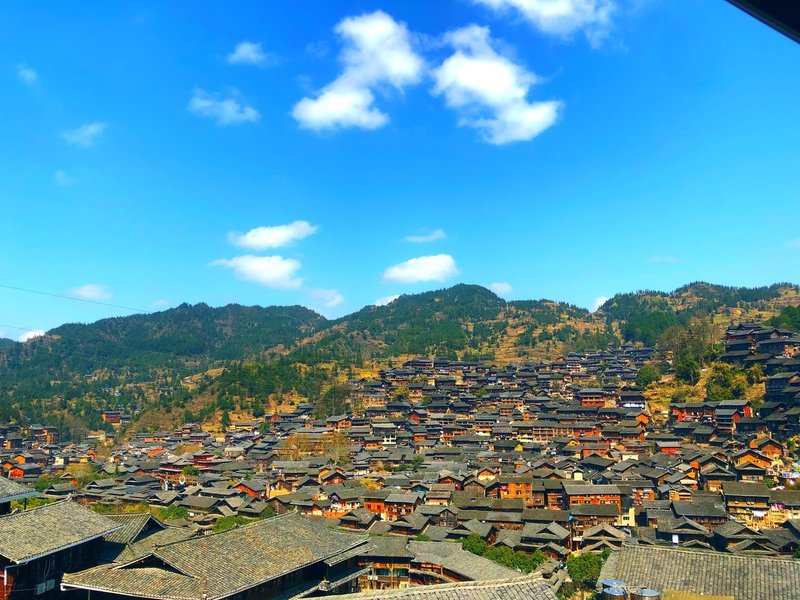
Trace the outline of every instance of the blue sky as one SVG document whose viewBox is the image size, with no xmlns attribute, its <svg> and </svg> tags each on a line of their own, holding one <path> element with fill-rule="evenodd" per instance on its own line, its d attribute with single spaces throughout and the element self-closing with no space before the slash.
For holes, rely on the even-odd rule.
<svg viewBox="0 0 800 600">
<path fill-rule="evenodd" d="M 721 0 L 563 0 L 561 14 L 552 14 L 550 0 L 384 1 L 376 2 L 129 3 L 5 4 L 0 11 L 0 203 L 0 284 L 150 310 L 188 302 L 305 305 L 335 317 L 385 298 L 464 282 L 491 285 L 508 299 L 548 297 L 590 307 L 601 297 L 642 288 L 671 289 L 696 279 L 741 286 L 800 280 L 800 112 L 800 47 Z M 0 288 L 0 334 L 16 338 L 31 330 L 122 314 L 125 310 Z"/>
</svg>

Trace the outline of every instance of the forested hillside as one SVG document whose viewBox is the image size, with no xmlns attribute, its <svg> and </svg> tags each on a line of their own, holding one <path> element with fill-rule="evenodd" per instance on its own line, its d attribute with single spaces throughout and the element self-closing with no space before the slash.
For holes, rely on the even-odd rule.
<svg viewBox="0 0 800 600">
<path fill-rule="evenodd" d="M 755 288 L 740 288 L 697 282 L 677 289 L 671 293 L 648 291 L 615 295 L 599 308 L 609 323 L 618 323 L 622 335 L 626 341 L 634 341 L 652 345 L 657 343 L 660 335 L 672 326 L 684 326 L 694 317 L 705 317 L 719 323 L 728 320 L 763 320 L 768 316 L 776 314 L 781 308 L 799 301 L 797 285 L 785 283 Z"/>
<path fill-rule="evenodd" d="M 139 406 L 149 397 L 174 394 L 184 376 L 235 360 L 267 359 L 267 351 L 275 352 L 329 324 L 323 317 L 305 307 L 246 307 L 234 304 L 215 309 L 204 304 L 192 305 L 184 304 L 168 311 L 107 319 L 90 324 L 67 324 L 48 331 L 47 335 L 22 343 L 13 343 L 0 349 L 0 419 L 46 420 L 68 410 L 92 425 L 98 425 L 100 411 L 112 405 Z"/>
<path fill-rule="evenodd" d="M 26 343 L 0 342 L 0 420 L 49 421 L 71 427 L 99 428 L 101 410 L 118 407 L 149 418 L 154 423 L 192 419 L 203 420 L 232 409 L 256 414 L 289 398 L 307 399 L 327 412 L 341 407 L 338 385 L 355 369 L 376 369 L 394 359 L 423 355 L 500 363 L 529 360 L 551 360 L 568 352 L 631 342 L 667 349 L 693 373 L 699 363 L 712 359 L 708 345 L 730 321 L 757 321 L 797 330 L 800 317 L 798 286 L 782 283 L 760 288 L 737 288 L 698 282 L 668 293 L 648 291 L 615 295 L 596 312 L 550 300 L 507 302 L 481 286 L 461 284 L 447 289 L 402 296 L 385 306 L 371 306 L 332 322 L 304 307 L 264 307 L 184 305 L 163 312 L 106 319 L 90 324 L 66 324 Z M 692 344 L 699 339 L 705 340 L 700 351 Z"/>
<path fill-rule="evenodd" d="M 781 310 L 780 314 L 774 317 L 770 321 L 770 325 L 779 328 L 783 328 L 796 331 L 800 331 L 800 306 L 787 306 Z"/>
</svg>

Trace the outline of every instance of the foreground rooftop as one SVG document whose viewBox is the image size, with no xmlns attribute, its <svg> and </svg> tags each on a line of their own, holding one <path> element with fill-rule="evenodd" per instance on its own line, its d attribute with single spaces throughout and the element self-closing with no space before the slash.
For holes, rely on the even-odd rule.
<svg viewBox="0 0 800 600">
<path fill-rule="evenodd" d="M 620 580 L 631 586 L 733 597 L 737 600 L 797 600 L 800 588 L 800 561 L 781 558 L 678 549 L 631 546 L 623 546 L 619 551 L 613 552 L 603 566 L 599 580 Z"/>
<path fill-rule="evenodd" d="M 555 600 L 556 597 L 549 585 L 536 577 L 527 576 L 507 579 L 483 581 L 475 581 L 447 584 L 415 587 L 403 589 L 387 590 L 376 590 L 352 594 L 333 596 L 327 596 L 332 600 L 336 598 L 343 600 L 364 600 L 374 598 L 410 599 L 429 600 Z"/>
</svg>

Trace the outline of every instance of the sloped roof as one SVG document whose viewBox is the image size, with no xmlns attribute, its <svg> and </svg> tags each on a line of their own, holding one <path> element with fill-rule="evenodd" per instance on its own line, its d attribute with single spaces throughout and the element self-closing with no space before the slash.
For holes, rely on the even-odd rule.
<svg viewBox="0 0 800 600">
<path fill-rule="evenodd" d="M 460 545 L 447 542 L 410 542 L 406 548 L 414 555 L 414 562 L 439 565 L 468 579 L 477 580 L 505 579 L 517 576 L 518 572 L 500 565 L 492 561 L 462 549 Z"/>
<path fill-rule="evenodd" d="M 203 597 L 203 580 L 158 568 L 117 569 L 107 565 L 97 567 L 73 574 L 65 574 L 62 583 L 70 587 L 99 591 L 109 591 L 116 594 L 144 598 L 168 598 L 174 600 L 195 600 Z"/>
<path fill-rule="evenodd" d="M 150 522 L 154 524 L 162 530 L 165 526 L 152 517 L 149 513 L 135 513 L 133 514 L 121 514 L 107 515 L 108 518 L 122 526 L 121 528 L 104 537 L 106 541 L 114 543 L 125 544 L 131 543 L 142 531 Z"/>
<path fill-rule="evenodd" d="M 555 600 L 556 597 L 549 585 L 534 577 L 528 576 L 497 580 L 464 582 L 438 585 L 417 586 L 405 589 L 385 590 L 375 590 L 353 594 L 327 596 L 332 600 L 336 598 L 343 600 L 365 600 L 375 598 L 386 598 L 430 600 Z"/>
<path fill-rule="evenodd" d="M 24 563 L 36 558 L 109 534 L 122 526 L 118 523 L 96 513 L 69 500 L 64 500 L 0 518 L 0 555 L 18 564 Z"/>
<path fill-rule="evenodd" d="M 163 529 L 155 532 L 135 542 L 124 545 L 107 543 L 103 551 L 103 556 L 112 562 L 124 564 L 129 564 L 151 554 L 158 547 L 189 539 L 197 535 L 192 528 L 168 526 Z"/>
<path fill-rule="evenodd" d="M 97 590 L 140 597 L 180 599 L 199 596 L 190 596 L 204 583 L 204 591 L 209 599 L 222 598 L 246 590 L 314 563 L 320 562 L 368 543 L 366 536 L 336 531 L 294 513 L 290 513 L 216 534 L 198 537 L 154 548 L 151 555 L 167 563 L 177 574 L 159 569 L 150 586 L 148 577 L 138 575 L 140 571 L 152 569 L 115 567 L 110 570 L 92 569 L 64 576 L 64 584 L 71 588 Z"/>
<path fill-rule="evenodd" d="M 630 586 L 640 586 L 663 590 L 667 589 L 685 592 L 734 596 L 738 600 L 792 600 L 797 598 L 797 591 L 800 587 L 800 561 L 788 559 L 758 556 L 750 556 L 659 547 L 637 546 L 623 546 L 619 551 L 612 553 L 602 569 L 598 580 L 616 579 L 624 581 Z"/>
<path fill-rule="evenodd" d="M 20 499 L 36 495 L 36 493 L 33 489 L 4 477 L 0 477 L 0 503 L 10 502 L 13 500 Z"/>
<path fill-rule="evenodd" d="M 521 534 L 523 538 L 535 538 L 541 540 L 561 540 L 569 537 L 569 532 L 567 529 L 555 522 L 549 523 L 526 523 L 523 528 Z"/>
</svg>

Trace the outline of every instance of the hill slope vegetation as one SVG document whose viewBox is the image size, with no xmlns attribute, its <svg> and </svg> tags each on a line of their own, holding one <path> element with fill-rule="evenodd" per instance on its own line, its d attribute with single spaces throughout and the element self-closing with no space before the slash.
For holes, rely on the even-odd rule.
<svg viewBox="0 0 800 600">
<path fill-rule="evenodd" d="M 205 419 L 234 408 L 259 414 L 267 402 L 290 398 L 325 399 L 332 409 L 340 406 L 339 384 L 355 369 L 369 370 L 416 354 L 500 363 L 553 359 L 568 352 L 627 342 L 655 345 L 679 339 L 682 330 L 702 328 L 708 335 L 732 321 L 771 321 L 776 327 L 798 324 L 799 286 L 784 283 L 758 288 L 736 288 L 697 282 L 670 292 L 641 291 L 614 295 L 596 312 L 560 302 L 547 300 L 507 302 L 481 286 L 460 284 L 446 289 L 402 296 L 385 306 L 369 306 L 332 322 L 303 306 L 267 307 L 184 305 L 162 312 L 106 319 L 90 324 L 66 324 L 26 343 L 6 342 L 0 345 L 0 420 L 47 421 L 69 427 L 99 427 L 101 411 L 112 407 L 160 414 L 165 423 L 191 417 Z"/>
</svg>

